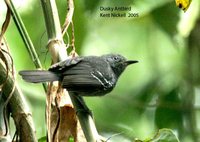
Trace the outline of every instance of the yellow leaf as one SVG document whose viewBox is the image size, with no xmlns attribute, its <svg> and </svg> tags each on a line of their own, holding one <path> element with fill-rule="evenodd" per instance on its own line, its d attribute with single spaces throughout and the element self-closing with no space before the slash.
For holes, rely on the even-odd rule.
<svg viewBox="0 0 200 142">
<path fill-rule="evenodd" d="M 176 4 L 176 6 L 180 8 L 185 12 L 187 11 L 188 7 L 189 7 L 192 0 L 175 0 Z"/>
</svg>

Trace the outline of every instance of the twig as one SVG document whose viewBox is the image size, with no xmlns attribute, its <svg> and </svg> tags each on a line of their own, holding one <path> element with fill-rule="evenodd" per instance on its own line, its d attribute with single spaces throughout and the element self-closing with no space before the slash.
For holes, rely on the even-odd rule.
<svg viewBox="0 0 200 142">
<path fill-rule="evenodd" d="M 67 0 L 68 6 L 68 10 L 67 8 L 68 12 L 66 16 L 65 23 L 63 24 L 62 31 L 62 35 L 63 37 L 66 32 L 69 26 L 72 21 L 72 19 L 74 11 L 74 4 L 73 0 Z"/>
<path fill-rule="evenodd" d="M 28 107 L 24 100 L 23 96 L 16 84 L 16 86 L 12 96 L 9 101 L 9 103 L 8 105 L 11 111 L 12 116 L 16 125 L 17 130 L 19 131 L 20 139 L 24 141 L 36 142 L 37 140 L 35 134 L 35 129 L 34 127 L 32 118 L 28 109 Z M 8 79 L 3 88 L 2 87 L 3 97 L 6 100 L 9 96 L 11 91 L 12 91 L 14 84 L 14 82 L 11 76 L 9 75 Z M 6 71 L 3 65 L 1 63 L 0 66 L 0 85 L 5 79 L 6 75 Z"/>
<path fill-rule="evenodd" d="M 78 117 L 83 131 L 87 141 L 90 142 L 97 142 L 101 141 L 98 139 L 100 138 L 98 133 L 93 119 L 91 115 L 88 111 L 89 111 L 91 110 L 86 111 L 86 107 L 87 107 L 82 97 L 75 93 L 76 94 L 71 93 L 70 95 L 71 99 L 76 111 L 76 113 Z"/>
<path fill-rule="evenodd" d="M 11 12 L 7 4 L 7 9 L 6 18 L 3 24 L 1 29 L 0 40 L 0 57 L 3 61 L 5 63 L 7 72 L 6 73 L 6 78 L 4 82 L 0 85 L 1 88 L 3 88 L 6 83 L 8 79 L 8 75 L 10 71 L 9 64 L 11 64 L 12 68 L 11 70 L 13 79 L 14 81 L 14 86 L 12 86 L 12 90 L 8 96 L 5 102 L 4 101 L 3 110 L 3 114 L 5 125 L 5 130 L 6 128 L 4 136 L 8 136 L 7 135 L 9 132 L 8 125 L 7 110 L 7 106 L 13 94 L 15 87 L 15 78 L 14 71 L 13 60 L 9 52 L 9 49 L 4 38 L 3 39 L 4 33 L 5 33 L 10 22 L 11 14 Z M 4 54 L 4 53 L 8 55 L 10 57 L 11 63 L 9 63 L 9 62 Z M 4 49 L 3 48 L 3 47 L 7 48 L 7 51 Z"/>
</svg>

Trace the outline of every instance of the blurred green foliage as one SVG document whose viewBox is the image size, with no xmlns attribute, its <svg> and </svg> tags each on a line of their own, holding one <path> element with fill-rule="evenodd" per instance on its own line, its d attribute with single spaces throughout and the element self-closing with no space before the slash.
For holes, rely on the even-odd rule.
<svg viewBox="0 0 200 142">
<path fill-rule="evenodd" d="M 179 142 L 178 138 L 177 138 L 173 132 L 174 131 L 172 131 L 169 129 L 160 129 L 155 135 L 154 137 L 149 140 L 144 140 L 144 142 Z"/>
<path fill-rule="evenodd" d="M 160 128 L 170 128 L 175 132 L 181 141 L 186 142 L 199 141 L 198 133 L 200 132 L 198 123 L 200 100 L 199 93 L 200 95 L 200 69 L 199 65 L 200 59 L 200 44 L 196 41 L 200 41 L 199 36 L 200 22 L 196 20 L 200 18 L 200 0 L 194 0 L 186 13 L 184 13 L 177 8 L 173 0 L 162 0 L 158 1 L 146 0 L 134 0 L 118 1 L 114 0 L 80 1 L 75 0 L 74 24 L 75 28 L 75 44 L 77 51 L 80 55 L 100 55 L 108 53 L 119 53 L 125 56 L 129 59 L 134 59 L 139 60 L 139 63 L 129 67 L 120 78 L 116 87 L 110 94 L 103 97 L 86 98 L 88 105 L 93 111 L 98 130 L 103 135 L 108 137 L 116 133 L 122 133 L 110 139 L 114 141 L 120 140 L 124 142 L 128 141 L 132 141 L 136 138 L 143 139 L 153 134 Z M 46 48 L 47 39 L 42 9 L 39 1 L 34 1 L 25 7 L 20 5 L 18 9 L 45 69 L 49 67 L 51 60 Z M 18 76 L 18 80 L 23 91 L 31 107 L 36 128 L 38 138 L 46 135 L 45 120 L 45 94 L 41 85 L 30 84 L 25 82 Z M 11 50 L 17 71 L 25 69 L 35 69 L 26 50 L 18 32 L 13 22 L 11 24 L 6 34 L 7 41 Z M 100 6 L 131 6 L 131 13 L 139 13 L 139 17 L 125 18 L 104 18 L 100 17 Z M 66 1 L 57 1 L 61 23 L 64 22 L 67 10 Z M 67 36 L 64 42 L 68 42 Z"/>
</svg>

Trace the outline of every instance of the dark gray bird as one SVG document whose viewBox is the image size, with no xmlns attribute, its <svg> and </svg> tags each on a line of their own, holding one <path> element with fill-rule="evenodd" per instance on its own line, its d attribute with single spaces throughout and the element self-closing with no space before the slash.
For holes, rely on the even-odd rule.
<svg viewBox="0 0 200 142">
<path fill-rule="evenodd" d="M 49 70 L 24 70 L 19 72 L 19 73 L 25 81 L 34 83 L 47 82 L 56 81 L 60 81 L 62 85 L 62 87 L 67 89 L 68 91 L 73 92 L 82 96 L 99 96 L 104 95 L 110 92 L 114 88 L 119 77 L 128 65 L 135 63 L 139 62 L 138 61 L 132 60 L 126 60 L 126 58 L 120 55 L 116 54 L 106 54 L 108 55 L 98 56 L 89 56 L 77 57 L 71 58 L 61 62 L 55 64 L 50 67 Z"/>
</svg>

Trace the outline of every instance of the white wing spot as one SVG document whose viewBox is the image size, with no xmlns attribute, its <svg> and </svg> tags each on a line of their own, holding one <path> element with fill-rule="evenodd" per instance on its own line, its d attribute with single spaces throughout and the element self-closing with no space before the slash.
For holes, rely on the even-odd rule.
<svg viewBox="0 0 200 142">
<path fill-rule="evenodd" d="M 91 75 L 99 81 L 104 87 L 108 88 L 112 86 L 113 84 L 104 77 L 101 72 L 97 71 L 95 72 L 97 73 L 101 76 L 103 80 L 102 80 L 95 75 L 93 71 L 91 74 Z"/>
</svg>

